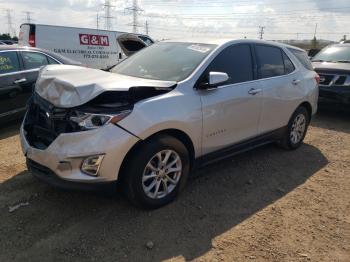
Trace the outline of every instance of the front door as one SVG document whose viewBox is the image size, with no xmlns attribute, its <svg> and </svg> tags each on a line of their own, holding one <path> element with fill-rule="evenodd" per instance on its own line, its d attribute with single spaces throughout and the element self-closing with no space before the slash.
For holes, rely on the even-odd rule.
<svg viewBox="0 0 350 262">
<path fill-rule="evenodd" d="M 252 50 L 250 44 L 241 44 L 229 46 L 216 56 L 209 66 L 205 73 L 214 72 L 225 72 L 231 78 L 221 86 L 212 89 L 199 91 L 201 96 L 203 115 L 202 153 L 206 154 L 229 146 L 248 139 L 257 136 L 260 116 L 262 107 L 262 90 L 259 83 L 254 80 L 254 64 L 252 56 Z"/>
</svg>

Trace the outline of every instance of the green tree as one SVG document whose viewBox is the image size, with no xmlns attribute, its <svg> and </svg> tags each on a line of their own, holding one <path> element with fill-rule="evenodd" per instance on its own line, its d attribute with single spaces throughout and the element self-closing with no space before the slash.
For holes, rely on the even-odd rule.
<svg viewBox="0 0 350 262">
<path fill-rule="evenodd" d="M 11 40 L 11 36 L 8 34 L 1 34 L 0 36 L 0 40 Z"/>
</svg>

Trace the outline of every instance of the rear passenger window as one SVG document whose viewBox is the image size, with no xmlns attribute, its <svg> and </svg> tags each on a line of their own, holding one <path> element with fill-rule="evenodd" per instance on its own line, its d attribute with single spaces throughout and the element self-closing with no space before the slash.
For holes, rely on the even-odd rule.
<svg viewBox="0 0 350 262">
<path fill-rule="evenodd" d="M 26 70 L 40 68 L 40 67 L 48 64 L 48 60 L 47 60 L 46 56 L 40 53 L 32 52 L 21 52 L 23 60 L 24 67 Z"/>
<path fill-rule="evenodd" d="M 285 74 L 289 74 L 293 72 L 295 69 L 294 65 L 293 64 L 287 55 L 282 51 L 283 55 L 284 64 L 285 68 Z"/>
<path fill-rule="evenodd" d="M 269 46 L 263 45 L 258 45 L 256 46 L 256 50 L 258 61 L 258 74 L 260 79 L 274 77 L 284 75 L 285 73 L 284 63 L 282 53 L 280 48 L 276 47 Z"/>
<path fill-rule="evenodd" d="M 17 52 L 0 52 L 0 74 L 2 74 L 14 72 L 19 71 L 20 67 L 19 68 L 19 63 L 17 55 Z"/>
<path fill-rule="evenodd" d="M 253 66 L 250 45 L 234 45 L 229 47 L 228 47 L 221 52 L 217 56 L 208 67 L 207 72 L 222 72 L 227 73 L 230 78 L 226 84 L 231 84 L 249 81 L 253 80 Z"/>
<path fill-rule="evenodd" d="M 311 62 L 306 52 L 304 51 L 291 48 L 289 48 L 289 51 L 291 51 L 304 67 L 309 70 L 314 70 Z"/>
</svg>

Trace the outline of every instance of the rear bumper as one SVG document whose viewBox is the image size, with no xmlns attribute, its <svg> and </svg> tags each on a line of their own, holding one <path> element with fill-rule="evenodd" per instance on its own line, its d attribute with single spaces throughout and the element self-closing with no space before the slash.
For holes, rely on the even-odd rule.
<svg viewBox="0 0 350 262">
<path fill-rule="evenodd" d="M 338 86 L 330 86 L 332 87 L 326 86 L 320 86 L 319 89 L 320 102 L 324 101 L 340 103 L 345 104 L 350 104 L 350 87 Z"/>
</svg>

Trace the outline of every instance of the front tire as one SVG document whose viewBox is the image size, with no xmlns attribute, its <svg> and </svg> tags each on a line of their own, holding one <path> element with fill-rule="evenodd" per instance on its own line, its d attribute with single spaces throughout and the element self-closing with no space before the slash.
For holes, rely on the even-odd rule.
<svg viewBox="0 0 350 262">
<path fill-rule="evenodd" d="M 128 160 L 123 185 L 126 195 L 132 203 L 140 207 L 154 209 L 165 205 L 173 201 L 184 186 L 186 182 L 190 168 L 189 154 L 187 149 L 184 144 L 175 138 L 167 135 L 160 135 L 144 142 L 134 153 Z"/>
<path fill-rule="evenodd" d="M 281 141 L 280 145 L 284 148 L 290 150 L 294 150 L 300 147 L 302 144 L 307 132 L 308 126 L 310 122 L 310 116 L 306 108 L 302 106 L 300 106 L 293 114 L 288 124 L 287 129 Z"/>
</svg>

